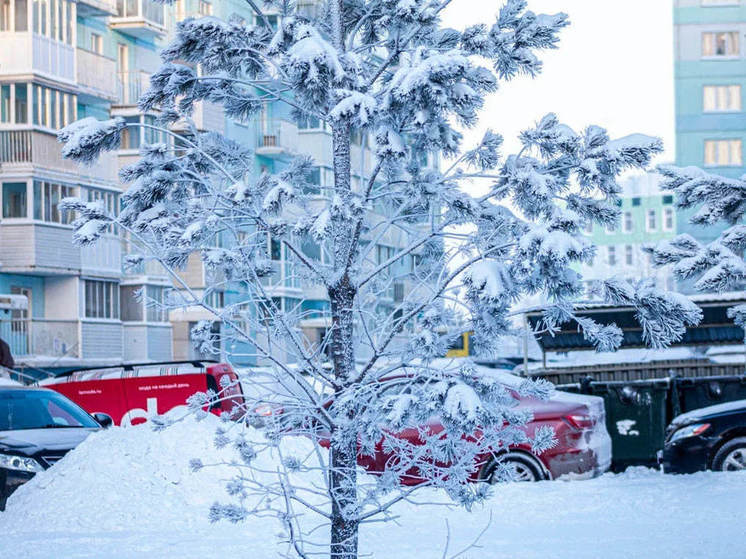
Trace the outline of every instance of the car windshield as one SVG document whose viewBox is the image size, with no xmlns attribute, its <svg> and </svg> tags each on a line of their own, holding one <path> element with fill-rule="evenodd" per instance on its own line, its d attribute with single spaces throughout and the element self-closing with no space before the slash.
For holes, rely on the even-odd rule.
<svg viewBox="0 0 746 559">
<path fill-rule="evenodd" d="M 95 428 L 100 426 L 90 416 L 74 403 L 56 392 L 39 390 L 0 390 L 0 431 L 20 430 L 46 428 Z"/>
</svg>

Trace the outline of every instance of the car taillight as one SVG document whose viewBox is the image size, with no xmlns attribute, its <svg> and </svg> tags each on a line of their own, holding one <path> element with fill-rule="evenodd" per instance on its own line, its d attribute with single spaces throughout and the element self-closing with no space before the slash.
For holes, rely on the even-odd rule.
<svg viewBox="0 0 746 559">
<path fill-rule="evenodd" d="M 254 411 L 257 415 L 264 417 L 272 416 L 273 412 L 273 411 L 271 406 L 267 404 L 263 404 L 255 408 Z"/>
<path fill-rule="evenodd" d="M 562 418 L 564 422 L 572 428 L 578 430 L 584 430 L 593 428 L 595 423 L 592 417 L 584 415 L 567 415 Z"/>
</svg>

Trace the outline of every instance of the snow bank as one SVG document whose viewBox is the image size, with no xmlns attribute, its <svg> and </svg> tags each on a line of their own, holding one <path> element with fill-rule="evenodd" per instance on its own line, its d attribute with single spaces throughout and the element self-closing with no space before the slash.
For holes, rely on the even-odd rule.
<svg viewBox="0 0 746 559">
<path fill-rule="evenodd" d="M 0 515 L 0 534 L 9 531 L 38 531 L 41 525 L 46 530 L 63 532 L 100 531 L 116 531 L 167 526 L 177 531 L 207 525 L 209 508 L 215 501 L 230 502 L 225 488 L 227 481 L 237 474 L 239 470 L 227 464 L 239 460 L 236 451 L 230 446 L 217 451 L 213 442 L 221 419 L 209 413 L 201 422 L 190 415 L 162 431 L 155 431 L 147 424 L 129 428 L 114 427 L 93 434 L 51 469 L 39 474 L 10 497 L 8 505 L 9 514 Z M 290 438 L 282 448 L 310 450 L 310 441 Z M 276 464 L 267 453 L 259 454 L 256 465 L 271 472 Z M 261 441 L 262 435 L 252 428 L 245 428 L 247 439 Z M 207 466 L 195 472 L 190 465 L 192 459 L 200 459 Z M 179 412 L 172 412 L 165 417 L 178 417 Z"/>
<path fill-rule="evenodd" d="M 191 471 L 188 461 L 199 456 L 206 462 L 233 458 L 233 450 L 214 451 L 212 442 L 219 420 L 211 415 L 199 423 L 191 418 L 158 433 L 144 425 L 128 429 L 116 428 L 94 434 L 49 471 L 40 474 L 11 497 L 6 513 L 0 513 L 0 557 L 88 559 L 104 557 L 115 559 L 230 556 L 275 557 L 286 549 L 278 537 L 281 528 L 273 518 L 253 518 L 242 524 L 208 523 L 208 508 L 215 500 L 227 501 L 224 483 L 235 471 L 227 466 Z M 469 546 L 486 526 L 477 548 L 464 557 L 623 559 L 631 557 L 680 558 L 721 558 L 742 556 L 742 516 L 746 493 L 746 473 L 701 473 L 688 476 L 667 476 L 653 470 L 637 468 L 620 475 L 606 475 L 590 481 L 500 485 L 489 502 L 470 511 L 432 504 L 448 502 L 444 494 L 429 490 L 414 494 L 417 503 L 400 503 L 392 510 L 397 522 L 367 524 L 361 530 L 361 554 L 389 559 L 417 559 L 443 556 L 447 520 L 451 538 L 448 557 Z M 311 444 L 302 438 L 288 441 L 289 450 L 308 451 Z M 272 470 L 272 459 L 260 457 L 262 466 Z M 260 436 L 248 429 L 247 436 Z"/>
</svg>

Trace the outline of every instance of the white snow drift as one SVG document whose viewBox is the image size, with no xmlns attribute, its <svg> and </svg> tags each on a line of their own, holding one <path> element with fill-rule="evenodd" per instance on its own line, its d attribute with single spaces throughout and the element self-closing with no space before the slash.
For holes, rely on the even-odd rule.
<svg viewBox="0 0 746 559">
<path fill-rule="evenodd" d="M 213 501 L 229 501 L 224 485 L 235 473 L 229 466 L 208 467 L 193 473 L 188 461 L 201 457 L 206 463 L 233 459 L 233 450 L 215 451 L 212 444 L 218 419 L 211 416 L 200 422 L 189 419 L 158 433 L 145 426 L 124 429 L 116 428 L 94 434 L 58 464 L 19 489 L 0 516 L 0 557 L 110 558 L 227 556 L 274 557 L 284 549 L 281 525 L 272 518 L 254 518 L 236 525 L 225 523 L 209 524 L 208 510 Z M 608 475 L 586 482 L 548 482 L 500 485 L 486 505 L 468 512 L 461 508 L 434 504 L 448 499 L 432 489 L 414 495 L 417 502 L 397 505 L 392 512 L 400 518 L 394 523 L 365 525 L 361 533 L 361 553 L 388 559 L 441 558 L 450 531 L 449 557 L 472 543 L 486 527 L 477 547 L 463 557 L 505 558 L 621 558 L 738 557 L 742 552 L 743 506 L 746 501 L 746 473 L 704 473 L 688 476 L 667 476 L 648 469 L 634 469 L 622 475 Z M 310 441 L 291 438 L 284 446 L 287 453 L 310 451 Z M 272 471 L 272 459 L 259 455 L 259 466 Z M 249 430 L 248 437 L 259 437 L 257 431 Z"/>
</svg>

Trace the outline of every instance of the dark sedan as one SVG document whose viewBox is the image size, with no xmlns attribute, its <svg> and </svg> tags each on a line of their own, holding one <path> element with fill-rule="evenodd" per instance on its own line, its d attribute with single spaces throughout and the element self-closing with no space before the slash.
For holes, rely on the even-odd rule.
<svg viewBox="0 0 746 559">
<path fill-rule="evenodd" d="M 94 418 L 66 397 L 51 390 L 18 386 L 1 386 L 0 391 L 0 511 L 4 510 L 7 499 L 16 488 L 30 479 L 37 473 L 50 467 L 81 442 L 92 432 L 111 424 L 111 418 L 102 414 Z"/>
<path fill-rule="evenodd" d="M 740 400 L 690 411 L 675 418 L 667 430 L 665 446 L 661 454 L 663 467 L 666 473 L 690 473 L 709 469 L 717 471 L 737 471 L 746 470 L 746 400 Z"/>
</svg>

